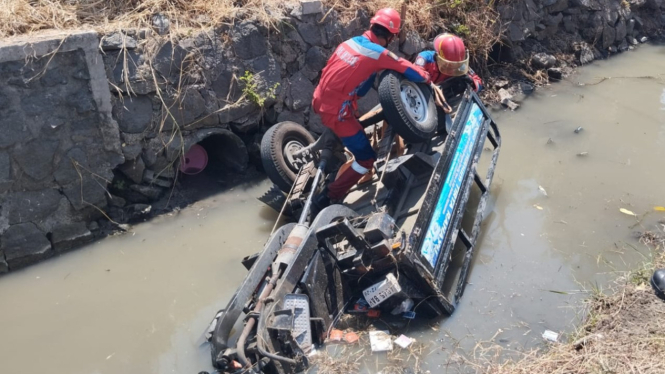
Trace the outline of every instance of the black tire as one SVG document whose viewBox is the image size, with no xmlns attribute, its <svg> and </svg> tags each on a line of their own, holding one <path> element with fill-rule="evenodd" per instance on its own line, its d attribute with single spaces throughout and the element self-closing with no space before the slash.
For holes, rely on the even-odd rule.
<svg viewBox="0 0 665 374">
<path fill-rule="evenodd" d="M 272 126 L 264 135 L 261 142 L 261 158 L 264 169 L 270 180 L 282 190 L 287 193 L 290 191 L 298 171 L 287 159 L 286 147 L 299 142 L 302 148 L 314 143 L 315 139 L 304 127 L 294 122 L 286 121 Z"/>
<path fill-rule="evenodd" d="M 388 70 L 381 75 L 378 92 L 379 98 L 383 111 L 386 120 L 406 142 L 419 143 L 431 139 L 437 128 L 437 108 L 431 90 L 427 85 L 408 81 L 403 75 L 394 71 Z M 413 100 L 415 110 L 408 108 L 402 98 L 402 87 L 417 95 Z"/>
</svg>

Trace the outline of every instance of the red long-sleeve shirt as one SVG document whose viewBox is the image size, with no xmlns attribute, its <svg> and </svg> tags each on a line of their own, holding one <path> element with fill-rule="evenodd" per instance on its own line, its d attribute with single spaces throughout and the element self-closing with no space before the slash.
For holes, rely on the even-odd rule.
<svg viewBox="0 0 665 374">
<path fill-rule="evenodd" d="M 415 82 L 430 82 L 429 74 L 423 69 L 399 57 L 378 44 L 376 37 L 370 30 L 360 36 L 352 38 L 339 45 L 323 70 L 319 84 L 314 93 L 312 105 L 314 112 L 321 114 L 337 114 L 340 119 L 356 110 L 358 97 L 364 96 L 370 89 L 377 72 L 385 69 L 394 70 L 403 74 L 408 79 Z"/>
</svg>

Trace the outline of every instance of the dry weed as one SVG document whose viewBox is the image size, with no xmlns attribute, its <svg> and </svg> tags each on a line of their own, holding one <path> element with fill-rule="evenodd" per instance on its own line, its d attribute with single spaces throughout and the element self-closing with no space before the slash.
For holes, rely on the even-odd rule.
<svg viewBox="0 0 665 374">
<path fill-rule="evenodd" d="M 91 28 L 103 32 L 127 28 L 151 28 L 153 15 L 163 15 L 169 19 L 172 32 L 182 34 L 194 29 L 209 28 L 230 22 L 241 12 L 252 17 L 265 24 L 274 26 L 285 17 L 287 6 L 296 6 L 298 1 L 256 0 L 108 0 L 0 0 L 0 38 L 48 29 L 64 29 Z M 432 38 L 435 32 L 446 30 L 458 34 L 465 38 L 476 64 L 483 69 L 492 46 L 499 41 L 500 27 L 498 13 L 494 10 L 493 2 L 488 3 L 484 0 L 406 0 L 407 10 L 404 29 L 419 31 L 424 38 Z M 358 10 L 365 10 L 372 13 L 383 7 L 401 8 L 404 0 L 323 0 L 324 6 L 338 11 L 342 20 L 350 20 L 355 18 Z"/>
<path fill-rule="evenodd" d="M 184 33 L 191 29 L 210 28 L 232 20 L 240 10 L 267 24 L 275 23 L 284 13 L 284 7 L 290 1 L 259 0 L 107 0 L 0 0 L 0 37 L 23 34 L 46 29 L 62 29 L 90 28 L 100 31 L 116 30 L 120 28 L 144 28 L 152 26 L 152 17 L 159 14 L 167 17 L 170 22 L 170 27 L 178 33 Z"/>
<path fill-rule="evenodd" d="M 328 5 L 332 6 L 339 12 L 342 19 L 349 19 L 355 17 L 357 9 L 365 9 L 371 14 L 380 8 L 391 7 L 400 10 L 403 3 L 407 4 L 407 11 L 403 21 L 405 30 L 415 30 L 423 37 L 428 40 L 434 37 L 436 33 L 445 31 L 455 33 L 463 38 L 469 50 L 475 66 L 485 74 L 488 57 L 493 46 L 500 41 L 500 35 L 505 27 L 500 22 L 499 16 L 494 7 L 494 3 L 483 0 L 439 0 L 435 1 L 427 0 L 374 0 L 370 1 L 354 0 L 326 1 Z"/>
</svg>

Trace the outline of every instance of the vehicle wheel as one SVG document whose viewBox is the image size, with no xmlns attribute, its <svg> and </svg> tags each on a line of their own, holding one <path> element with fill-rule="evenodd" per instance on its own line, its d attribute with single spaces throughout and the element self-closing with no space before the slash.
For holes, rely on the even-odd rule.
<svg viewBox="0 0 665 374">
<path fill-rule="evenodd" d="M 294 122 L 286 121 L 272 126 L 264 135 L 261 142 L 261 158 L 264 169 L 270 180 L 282 190 L 287 193 L 290 191 L 299 169 L 294 165 L 294 161 L 292 157 L 293 153 L 311 144 L 315 141 L 312 135 L 302 126 Z"/>
<path fill-rule="evenodd" d="M 380 101 L 386 120 L 406 142 L 417 143 L 429 140 L 437 129 L 437 116 L 436 105 L 430 88 L 423 84 L 412 82 L 403 77 L 403 75 L 394 71 L 386 70 L 381 77 L 378 92 Z"/>
</svg>

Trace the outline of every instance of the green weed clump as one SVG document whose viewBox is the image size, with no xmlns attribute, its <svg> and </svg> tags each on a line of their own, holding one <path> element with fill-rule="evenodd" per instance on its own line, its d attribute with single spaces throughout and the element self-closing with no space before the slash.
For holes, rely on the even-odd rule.
<svg viewBox="0 0 665 374">
<path fill-rule="evenodd" d="M 238 79 L 244 84 L 243 93 L 246 98 L 260 107 L 263 108 L 266 100 L 269 99 L 275 99 L 276 95 L 276 91 L 279 86 L 279 83 L 275 83 L 272 87 L 268 88 L 265 92 L 261 92 L 258 82 L 255 75 L 247 70 L 244 75 Z"/>
</svg>

